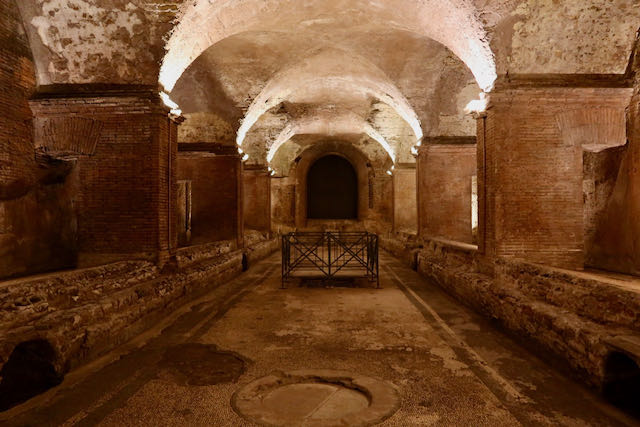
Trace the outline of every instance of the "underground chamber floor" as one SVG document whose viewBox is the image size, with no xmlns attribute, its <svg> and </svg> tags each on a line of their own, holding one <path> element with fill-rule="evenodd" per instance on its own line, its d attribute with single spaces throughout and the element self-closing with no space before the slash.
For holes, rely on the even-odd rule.
<svg viewBox="0 0 640 427">
<path fill-rule="evenodd" d="M 380 425 L 389 426 L 426 425 L 495 426 L 536 425 L 638 425 L 637 421 L 604 402 L 599 396 L 556 371 L 412 271 L 388 255 L 381 258 L 381 289 L 369 288 L 280 287 L 280 258 L 276 255 L 200 299 L 167 316 L 164 323 L 104 358 L 68 375 L 61 385 L 0 415 L 0 425 L 77 425 L 81 426 L 186 425 L 246 426 L 263 425 Z"/>
</svg>

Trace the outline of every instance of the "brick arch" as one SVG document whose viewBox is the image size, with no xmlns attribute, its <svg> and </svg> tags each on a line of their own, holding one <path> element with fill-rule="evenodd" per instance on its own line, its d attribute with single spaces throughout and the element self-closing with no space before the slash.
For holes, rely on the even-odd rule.
<svg viewBox="0 0 640 427">
<path fill-rule="evenodd" d="M 298 157 L 299 159 L 292 168 L 290 175 L 296 177 L 296 214 L 295 221 L 297 229 L 304 229 L 307 225 L 307 179 L 309 170 L 314 163 L 321 158 L 330 155 L 336 155 L 345 158 L 355 169 L 358 179 L 358 221 L 364 221 L 369 215 L 369 181 L 373 173 L 369 160 L 364 153 L 348 142 L 337 140 L 326 140 L 310 146 Z"/>
</svg>

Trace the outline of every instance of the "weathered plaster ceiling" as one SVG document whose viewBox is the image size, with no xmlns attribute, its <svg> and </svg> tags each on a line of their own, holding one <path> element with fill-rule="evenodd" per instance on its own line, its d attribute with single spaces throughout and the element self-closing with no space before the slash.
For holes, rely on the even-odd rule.
<svg viewBox="0 0 640 427">
<path fill-rule="evenodd" d="M 410 161 L 409 148 L 423 135 L 473 135 L 475 123 L 463 114 L 463 107 L 483 89 L 490 90 L 498 73 L 623 73 L 640 20 L 640 0 L 203 0 L 18 0 L 34 56 L 39 83 L 113 83 L 165 85 L 190 119 L 179 134 L 184 141 L 210 140 L 229 143 L 237 142 L 263 162 L 273 144 L 303 132 L 335 134 L 343 132 L 367 139 L 377 139 L 379 148 L 387 144 L 401 161 Z"/>
<path fill-rule="evenodd" d="M 189 65 L 211 46 L 231 36 L 245 32 L 284 31 L 290 34 L 311 37 L 321 44 L 335 35 L 357 33 L 367 36 L 383 34 L 385 30 L 409 32 L 420 38 L 429 38 L 444 44 L 472 70 L 483 88 L 490 87 L 495 77 L 495 63 L 499 72 L 522 73 L 618 73 L 624 70 L 636 31 L 640 25 L 640 0 L 388 0 L 382 1 L 360 0 L 22 0 L 16 0 L 24 20 L 36 63 L 39 83 L 155 83 L 158 79 L 170 89 Z"/>
</svg>

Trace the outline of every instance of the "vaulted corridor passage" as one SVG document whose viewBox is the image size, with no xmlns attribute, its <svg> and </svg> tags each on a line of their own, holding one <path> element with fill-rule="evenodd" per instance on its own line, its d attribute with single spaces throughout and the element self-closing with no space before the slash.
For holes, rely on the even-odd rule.
<svg viewBox="0 0 640 427">
<path fill-rule="evenodd" d="M 0 423 L 11 425 L 230 425 L 255 425 L 235 413 L 230 403 L 234 393 L 252 381 L 278 371 L 286 372 L 303 369 L 329 369 L 364 375 L 394 384 L 400 398 L 399 409 L 381 425 L 478 425 L 497 426 L 532 425 L 631 425 L 635 422 L 531 354 L 484 320 L 447 296 L 441 290 L 385 253 L 381 265 L 381 289 L 355 288 L 292 287 L 280 290 L 279 255 L 274 255 L 254 266 L 247 272 L 166 317 L 158 326 L 96 361 L 66 376 L 64 383 L 24 405 L 0 414 Z M 295 413 L 294 402 L 281 402 L 283 406 Z"/>
</svg>

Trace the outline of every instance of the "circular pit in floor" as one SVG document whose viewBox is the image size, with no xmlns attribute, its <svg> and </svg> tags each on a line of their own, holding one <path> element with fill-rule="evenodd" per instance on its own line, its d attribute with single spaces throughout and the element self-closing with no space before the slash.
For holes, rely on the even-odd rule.
<svg viewBox="0 0 640 427">
<path fill-rule="evenodd" d="M 252 382 L 238 390 L 232 398 L 232 406 L 237 413 L 247 419 L 262 425 L 285 426 L 289 425 L 304 426 L 366 426 L 376 424 L 388 418 L 398 410 L 400 401 L 396 388 L 387 382 L 342 371 L 316 370 L 302 370 L 290 372 L 276 372 Z"/>
</svg>

